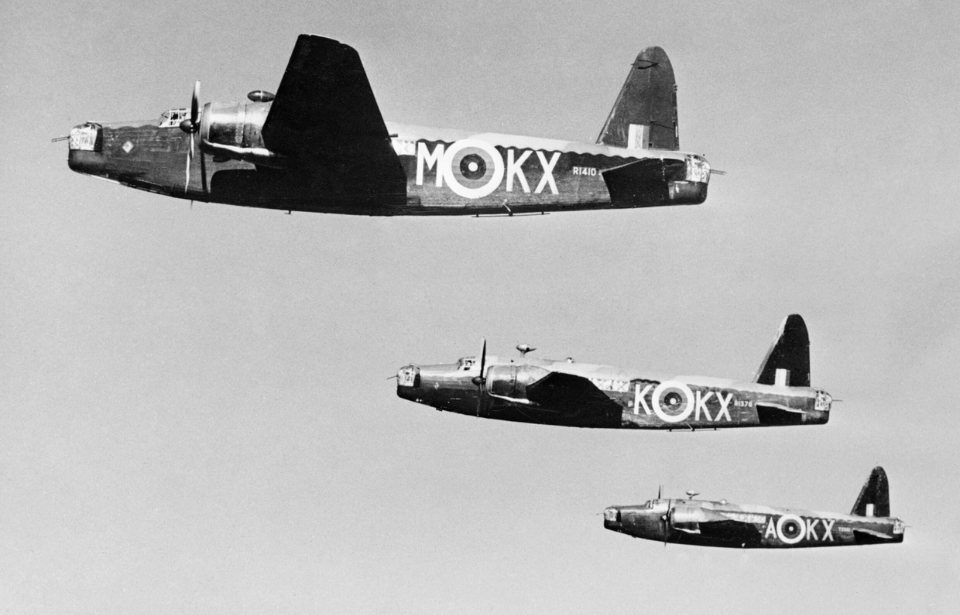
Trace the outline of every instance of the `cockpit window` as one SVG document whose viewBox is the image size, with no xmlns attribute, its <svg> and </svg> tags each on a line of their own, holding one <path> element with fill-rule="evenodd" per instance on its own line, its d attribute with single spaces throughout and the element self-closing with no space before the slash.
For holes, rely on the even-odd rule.
<svg viewBox="0 0 960 615">
<path fill-rule="evenodd" d="M 465 357 L 458 360 L 458 371 L 469 371 L 473 367 L 475 362 L 475 358 L 471 357 Z"/>
<path fill-rule="evenodd" d="M 159 125 L 160 128 L 167 128 L 178 127 L 182 121 L 189 118 L 189 110 L 184 108 L 180 109 L 170 109 L 161 114 Z"/>
</svg>

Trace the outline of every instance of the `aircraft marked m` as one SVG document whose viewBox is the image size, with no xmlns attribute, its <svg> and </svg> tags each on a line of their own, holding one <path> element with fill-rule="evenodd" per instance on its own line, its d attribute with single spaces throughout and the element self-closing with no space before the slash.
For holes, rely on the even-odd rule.
<svg viewBox="0 0 960 615">
<path fill-rule="evenodd" d="M 439 163 L 443 158 L 445 147 L 444 143 L 438 143 L 432 153 L 428 152 L 426 143 L 420 141 L 417 145 L 417 166 L 416 185 L 423 185 L 424 167 L 425 163 L 428 169 L 435 169 L 436 178 L 435 183 L 436 187 L 441 187 L 443 175 L 439 166 Z"/>
</svg>

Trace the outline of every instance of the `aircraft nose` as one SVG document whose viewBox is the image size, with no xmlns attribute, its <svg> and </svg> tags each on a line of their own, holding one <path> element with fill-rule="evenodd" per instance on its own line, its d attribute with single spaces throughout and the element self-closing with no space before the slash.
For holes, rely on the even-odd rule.
<svg viewBox="0 0 960 615">
<path fill-rule="evenodd" d="M 103 127 L 99 124 L 88 122 L 71 128 L 68 144 L 68 165 L 73 171 L 89 174 L 99 174 L 104 171 L 106 162 L 103 153 Z"/>
<path fill-rule="evenodd" d="M 622 526 L 621 512 L 619 508 L 613 506 L 605 509 L 604 514 L 604 527 L 607 529 L 619 531 Z"/>
<path fill-rule="evenodd" d="M 423 397 L 421 386 L 420 368 L 413 365 L 407 365 L 399 369 L 397 376 L 397 395 L 402 398 L 413 401 L 420 401 Z"/>
</svg>

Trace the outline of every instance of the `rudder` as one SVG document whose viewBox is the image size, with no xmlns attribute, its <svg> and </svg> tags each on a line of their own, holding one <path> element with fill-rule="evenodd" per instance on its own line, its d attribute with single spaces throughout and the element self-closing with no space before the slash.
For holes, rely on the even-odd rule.
<svg viewBox="0 0 960 615">
<path fill-rule="evenodd" d="M 781 325 L 779 335 L 777 339 L 768 351 L 754 378 L 755 383 L 773 385 L 777 384 L 796 387 L 809 387 L 811 382 L 810 373 L 809 346 L 809 338 L 806 326 L 801 316 L 797 314 L 792 314 L 787 317 Z M 779 372 L 784 375 L 780 370 L 785 370 L 785 376 L 780 383 L 777 378 Z"/>
<path fill-rule="evenodd" d="M 863 486 L 850 515 L 870 517 L 890 517 L 889 488 L 887 476 L 882 467 L 877 466 L 872 471 L 869 477 Z"/>
<path fill-rule="evenodd" d="M 621 148 L 679 150 L 676 85 L 673 69 L 667 54 L 659 47 L 649 47 L 638 55 L 597 140 L 598 144 Z"/>
</svg>

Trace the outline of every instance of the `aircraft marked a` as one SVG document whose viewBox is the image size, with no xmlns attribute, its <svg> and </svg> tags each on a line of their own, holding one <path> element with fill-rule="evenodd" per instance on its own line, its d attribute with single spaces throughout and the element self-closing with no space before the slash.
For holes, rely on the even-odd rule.
<svg viewBox="0 0 960 615">
<path fill-rule="evenodd" d="M 871 472 L 850 514 L 829 513 L 750 505 L 737 505 L 724 500 L 666 499 L 659 497 L 637 506 L 610 506 L 604 512 L 604 527 L 615 532 L 655 541 L 692 545 L 735 548 L 799 548 L 877 544 L 894 544 L 902 542 L 905 526 L 902 520 L 890 516 L 888 480 L 885 471 L 879 465 Z"/>
</svg>

